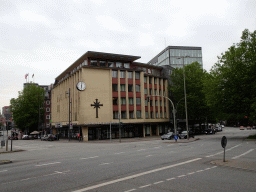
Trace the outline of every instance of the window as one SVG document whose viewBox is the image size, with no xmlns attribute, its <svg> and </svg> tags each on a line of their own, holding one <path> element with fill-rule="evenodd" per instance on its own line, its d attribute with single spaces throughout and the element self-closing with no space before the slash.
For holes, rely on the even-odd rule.
<svg viewBox="0 0 256 192">
<path fill-rule="evenodd" d="M 141 105 L 141 98 L 136 98 L 136 105 Z"/>
<path fill-rule="evenodd" d="M 118 85 L 116 84 L 112 84 L 112 91 L 118 91 Z"/>
<path fill-rule="evenodd" d="M 141 111 L 136 111 L 136 114 L 137 118 L 141 118 Z"/>
<path fill-rule="evenodd" d="M 145 106 L 148 106 L 148 102 L 146 98 L 145 101 Z"/>
<path fill-rule="evenodd" d="M 133 98 L 129 98 L 129 105 L 134 105 Z"/>
<path fill-rule="evenodd" d="M 124 63 L 124 68 L 130 68 L 130 63 Z"/>
<path fill-rule="evenodd" d="M 153 95 L 152 89 L 150 87 L 149 92 L 150 93 L 148 94 Z"/>
<path fill-rule="evenodd" d="M 147 83 L 147 78 L 148 77 L 144 76 L 144 83 Z"/>
<path fill-rule="evenodd" d="M 114 67 L 114 62 L 108 62 L 108 67 Z"/>
<path fill-rule="evenodd" d="M 126 111 L 121 111 L 121 119 L 127 119 L 127 116 Z"/>
<path fill-rule="evenodd" d="M 133 85 L 129 85 L 128 83 L 128 92 L 133 92 Z"/>
<path fill-rule="evenodd" d="M 47 103 L 45 104 L 50 105 L 50 101 L 49 100 L 45 102 Z"/>
<path fill-rule="evenodd" d="M 142 69 L 145 74 L 147 73 L 147 69 L 143 67 Z"/>
<path fill-rule="evenodd" d="M 98 64 L 97 65 L 97 60 L 91 60 L 90 65 L 93 66 L 97 66 Z"/>
<path fill-rule="evenodd" d="M 125 71 L 120 71 L 120 78 L 125 78 Z"/>
<path fill-rule="evenodd" d="M 118 111 L 113 111 L 113 119 L 118 119 Z"/>
<path fill-rule="evenodd" d="M 153 100 L 150 100 L 150 106 L 153 106 Z"/>
<path fill-rule="evenodd" d="M 129 79 L 133 79 L 133 72 L 127 72 L 128 78 Z"/>
<path fill-rule="evenodd" d="M 164 107 L 166 107 L 166 101 L 164 101 Z"/>
<path fill-rule="evenodd" d="M 154 78 L 154 84 L 157 84 L 157 78 Z"/>
<path fill-rule="evenodd" d="M 135 88 L 136 92 L 140 92 L 140 85 L 135 85 Z"/>
<path fill-rule="evenodd" d="M 159 101 L 155 100 L 155 106 L 158 106 L 158 102 Z"/>
<path fill-rule="evenodd" d="M 99 61 L 99 66 L 101 67 L 105 67 L 106 65 L 106 61 Z"/>
<path fill-rule="evenodd" d="M 129 111 L 129 117 L 130 119 L 134 119 L 134 111 Z"/>
<path fill-rule="evenodd" d="M 163 118 L 163 114 L 164 113 L 160 112 L 160 118 Z"/>
<path fill-rule="evenodd" d="M 139 72 L 135 72 L 135 79 L 140 79 L 140 73 Z"/>
<path fill-rule="evenodd" d="M 46 115 L 46 119 L 50 119 L 50 115 Z"/>
<path fill-rule="evenodd" d="M 126 98 L 125 97 L 121 97 L 121 105 L 126 105 Z"/>
<path fill-rule="evenodd" d="M 149 84 L 152 84 L 152 77 L 149 77 Z"/>
<path fill-rule="evenodd" d="M 144 88 L 144 94 L 147 95 L 148 93 L 147 88 Z"/>
<path fill-rule="evenodd" d="M 161 85 L 161 79 L 159 79 L 159 85 Z"/>
<path fill-rule="evenodd" d="M 157 95 L 158 95 L 157 89 L 154 89 L 154 94 Z"/>
<path fill-rule="evenodd" d="M 113 78 L 117 78 L 117 71 L 112 71 L 112 76 Z"/>
<path fill-rule="evenodd" d="M 120 84 L 120 91 L 125 91 L 125 84 Z"/>
<path fill-rule="evenodd" d="M 46 112 L 50 112 L 50 108 L 48 106 L 46 109 Z"/>
<path fill-rule="evenodd" d="M 162 108 L 162 100 L 160 100 L 160 105 Z"/>
<path fill-rule="evenodd" d="M 118 98 L 113 98 L 113 105 L 118 105 Z"/>
<path fill-rule="evenodd" d="M 121 68 L 122 68 L 122 63 L 118 62 L 116 62 L 116 67 Z"/>
<path fill-rule="evenodd" d="M 156 118 L 159 118 L 158 113 L 157 111 L 156 114 Z"/>
<path fill-rule="evenodd" d="M 49 122 L 47 125 L 46 123 L 46 127 L 49 128 L 50 126 Z"/>
<path fill-rule="evenodd" d="M 151 111 L 151 116 L 152 120 L 154 117 L 154 113 L 155 112 Z"/>
<path fill-rule="evenodd" d="M 163 96 L 165 96 L 165 89 L 163 92 Z"/>
<path fill-rule="evenodd" d="M 145 118 L 148 119 L 149 117 L 148 111 L 146 111 L 145 114 Z"/>
</svg>

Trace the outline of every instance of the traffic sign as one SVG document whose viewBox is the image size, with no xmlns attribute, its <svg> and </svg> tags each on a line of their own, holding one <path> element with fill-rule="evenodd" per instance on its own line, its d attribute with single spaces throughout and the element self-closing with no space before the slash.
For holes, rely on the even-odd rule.
<svg viewBox="0 0 256 192">
<path fill-rule="evenodd" d="M 176 134 L 174 137 L 175 140 L 178 140 L 178 136 Z"/>
<path fill-rule="evenodd" d="M 223 136 L 221 141 L 221 145 L 224 149 L 226 147 L 227 143 L 227 138 L 224 136 Z"/>
</svg>

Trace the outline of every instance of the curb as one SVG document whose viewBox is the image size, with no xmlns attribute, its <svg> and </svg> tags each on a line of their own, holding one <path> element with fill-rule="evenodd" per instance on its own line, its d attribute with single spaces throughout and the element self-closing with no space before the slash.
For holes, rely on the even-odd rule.
<svg viewBox="0 0 256 192">
<path fill-rule="evenodd" d="M 9 153 L 11 153 L 24 151 L 26 150 L 18 149 L 16 150 L 10 151 L 6 151 L 0 152 L 0 154 Z"/>
<path fill-rule="evenodd" d="M 13 162 L 10 160 L 0 160 L 0 165 L 4 164 L 8 164 Z"/>
<path fill-rule="evenodd" d="M 243 162 L 239 162 L 241 163 L 239 164 L 240 163 L 232 165 L 232 162 L 234 162 L 234 160 L 227 160 L 224 162 L 221 160 L 214 160 L 216 161 L 211 161 L 210 164 L 218 166 L 220 166 L 228 168 L 233 168 L 241 170 L 250 171 L 256 172 L 256 168 L 255 166 L 243 166 Z M 251 167 L 255 167 L 254 169 L 251 169 Z"/>
</svg>

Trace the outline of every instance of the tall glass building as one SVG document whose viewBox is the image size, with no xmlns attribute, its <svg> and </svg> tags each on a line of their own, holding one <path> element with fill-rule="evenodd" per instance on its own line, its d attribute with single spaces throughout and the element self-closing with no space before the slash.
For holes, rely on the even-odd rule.
<svg viewBox="0 0 256 192">
<path fill-rule="evenodd" d="M 187 57 L 185 58 L 184 59 L 184 63 L 185 65 L 190 64 L 197 61 L 201 66 L 203 69 L 202 52 L 202 48 L 200 47 L 194 47 L 176 46 L 168 46 L 162 51 L 152 59 L 147 64 L 159 66 L 169 65 L 174 68 L 181 67 L 183 67 L 183 61 L 182 57 Z"/>
</svg>

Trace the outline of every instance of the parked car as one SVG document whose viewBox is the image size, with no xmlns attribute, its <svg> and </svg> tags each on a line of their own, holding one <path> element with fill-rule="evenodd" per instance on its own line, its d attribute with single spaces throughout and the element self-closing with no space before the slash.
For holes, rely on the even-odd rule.
<svg viewBox="0 0 256 192">
<path fill-rule="evenodd" d="M 215 128 L 209 128 L 205 130 L 205 134 L 215 134 Z"/>
<path fill-rule="evenodd" d="M 161 136 L 162 141 L 163 140 L 165 139 L 172 140 L 170 139 L 174 138 L 174 133 L 172 132 L 168 132 L 168 133 Z"/>
<path fill-rule="evenodd" d="M 18 140 L 18 137 L 16 136 L 10 137 L 9 135 L 8 139 L 11 140 Z"/>
<path fill-rule="evenodd" d="M 56 136 L 52 134 L 50 134 L 42 136 L 41 140 L 46 141 L 52 141 L 56 140 Z"/>
<path fill-rule="evenodd" d="M 179 138 L 181 139 L 185 138 L 183 139 L 187 139 L 187 131 L 183 131 L 179 134 Z M 191 131 L 189 131 L 189 137 L 192 138 L 190 137 L 194 138 L 194 133 Z"/>
<path fill-rule="evenodd" d="M 222 131 L 222 127 L 220 125 L 218 128 L 218 131 Z"/>
<path fill-rule="evenodd" d="M 23 135 L 22 138 L 22 140 L 29 140 L 29 136 L 27 135 Z"/>
<path fill-rule="evenodd" d="M 249 126 L 247 126 L 247 130 L 251 130 L 252 128 Z"/>
<path fill-rule="evenodd" d="M 240 130 L 244 130 L 245 129 L 244 126 L 240 126 Z"/>
<path fill-rule="evenodd" d="M 29 135 L 28 138 L 29 136 L 29 140 L 34 140 L 34 135 Z"/>
</svg>

